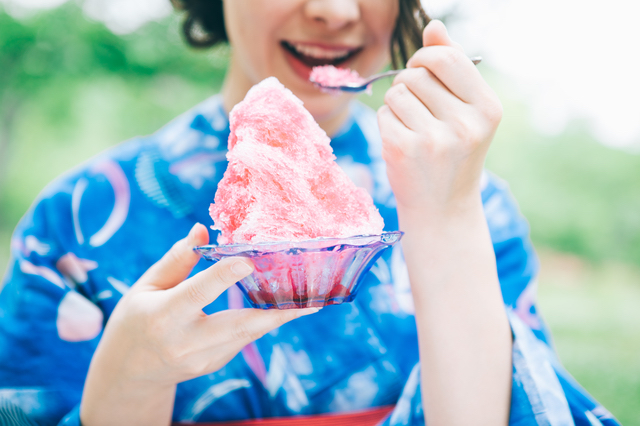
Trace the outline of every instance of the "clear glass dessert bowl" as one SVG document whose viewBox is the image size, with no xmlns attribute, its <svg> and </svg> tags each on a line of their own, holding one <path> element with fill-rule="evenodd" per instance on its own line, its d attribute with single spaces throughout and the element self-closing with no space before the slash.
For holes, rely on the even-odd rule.
<svg viewBox="0 0 640 426">
<path fill-rule="evenodd" d="M 320 307 L 352 301 L 355 297 L 362 279 L 385 249 L 389 248 L 400 240 L 403 234 L 400 230 L 376 235 L 356 236 L 345 238 L 321 238 L 296 242 L 283 241 L 251 244 L 210 245 L 193 248 L 209 261 L 217 262 L 226 257 L 241 256 L 248 258 L 253 262 L 255 269 L 253 273 L 237 283 L 252 307 L 264 309 L 292 309 L 310 307 Z"/>
</svg>

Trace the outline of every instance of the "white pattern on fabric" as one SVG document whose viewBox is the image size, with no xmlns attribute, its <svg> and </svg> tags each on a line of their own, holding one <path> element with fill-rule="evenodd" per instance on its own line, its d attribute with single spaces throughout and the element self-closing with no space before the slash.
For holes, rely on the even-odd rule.
<svg viewBox="0 0 640 426">
<path fill-rule="evenodd" d="M 98 307 L 83 296 L 74 291 L 68 291 L 58 306 L 56 322 L 56 326 L 60 339 L 70 342 L 77 342 L 90 340 L 98 336 L 102 330 L 103 320 L 103 313 Z"/>
<path fill-rule="evenodd" d="M 406 383 L 405 388 L 393 411 L 389 421 L 389 424 L 393 426 L 409 425 L 411 414 L 412 405 L 411 403 L 416 393 L 420 379 L 420 368 L 417 363 L 413 368 Z"/>
<path fill-rule="evenodd" d="M 299 379 L 290 369 L 289 361 L 280 345 L 274 345 L 272 351 L 271 358 L 268 369 L 266 381 L 267 385 L 267 389 L 271 397 L 275 397 L 280 390 L 284 391 L 286 405 L 293 413 L 298 413 L 305 407 L 309 405 L 309 401 L 302 385 Z"/>
<path fill-rule="evenodd" d="M 51 269 L 44 266 L 38 266 L 33 264 L 27 260 L 20 260 L 20 269 L 23 273 L 33 275 L 39 276 L 61 288 L 66 288 L 65 284 L 61 277 Z"/>
<path fill-rule="evenodd" d="M 84 193 L 88 185 L 88 180 L 82 176 L 76 183 L 73 190 L 72 195 L 72 211 L 74 228 L 76 239 L 79 245 L 84 245 L 84 236 L 80 224 L 79 213 L 81 200 Z"/>
<path fill-rule="evenodd" d="M 533 334 L 519 318 L 509 310 L 509 318 L 514 336 L 514 343 L 513 362 L 516 369 L 515 378 L 521 382 L 529 397 L 536 420 L 539 425 L 560 426 L 574 425 L 569 406 L 564 396 L 564 392 L 560 384 L 548 355 L 548 347 L 535 338 Z"/>
<path fill-rule="evenodd" d="M 110 285 L 120 293 L 123 295 L 127 293 L 130 289 L 130 287 L 125 283 L 113 277 L 109 276 L 106 278 Z"/>
<path fill-rule="evenodd" d="M 29 256 L 33 251 L 40 256 L 46 256 L 50 251 L 51 247 L 50 245 L 40 241 L 39 239 L 32 235 L 25 236 L 24 245 L 24 250 L 23 252 L 25 256 Z"/>
<path fill-rule="evenodd" d="M 103 174 L 111 185 L 113 189 L 115 201 L 111 213 L 103 227 L 90 237 L 89 244 L 94 247 L 99 247 L 106 243 L 121 227 L 125 221 L 129 210 L 130 200 L 130 189 L 128 180 L 123 171 L 117 163 L 109 161 L 105 161 L 96 165 L 92 168 L 92 172 L 98 174 Z"/>
<path fill-rule="evenodd" d="M 195 401 L 186 409 L 180 417 L 180 421 L 185 422 L 196 422 L 203 412 L 219 399 L 234 391 L 245 388 L 250 388 L 251 386 L 250 381 L 243 379 L 228 379 L 209 388 L 197 397 Z"/>
<path fill-rule="evenodd" d="M 332 411 L 341 412 L 363 409 L 371 406 L 379 390 L 379 386 L 376 380 L 377 375 L 374 366 L 369 366 L 363 371 L 355 373 L 349 377 L 344 388 L 337 389 L 333 391 L 334 397 L 329 406 Z"/>
<path fill-rule="evenodd" d="M 0 426 L 34 426 L 38 425 L 30 418 L 40 417 L 42 411 L 46 408 L 46 404 L 44 400 L 44 393 L 41 389 L 21 388 L 9 388 L 5 389 L 0 389 Z"/>
<path fill-rule="evenodd" d="M 526 325 L 535 330 L 541 330 L 541 324 L 538 316 L 531 312 L 531 309 L 535 306 L 537 290 L 537 280 L 532 280 L 518 298 L 514 312 Z"/>
<path fill-rule="evenodd" d="M 226 152 L 212 154 L 199 154 L 175 163 L 169 168 L 169 172 L 177 176 L 181 182 L 189 185 L 198 190 L 202 188 L 203 184 L 207 181 L 211 180 L 215 176 L 216 170 L 215 164 L 226 159 Z"/>
<path fill-rule="evenodd" d="M 602 424 L 594 414 L 590 411 L 586 411 L 585 414 L 585 415 L 589 420 L 591 424 L 591 426 L 603 426 Z"/>
</svg>

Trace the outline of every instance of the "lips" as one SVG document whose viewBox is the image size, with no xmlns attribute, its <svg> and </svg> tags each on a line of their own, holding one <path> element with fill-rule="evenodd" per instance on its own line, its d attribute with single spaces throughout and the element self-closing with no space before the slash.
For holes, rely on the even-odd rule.
<svg viewBox="0 0 640 426">
<path fill-rule="evenodd" d="M 288 53 L 304 65 L 310 68 L 317 66 L 330 65 L 337 66 L 351 59 L 361 51 L 363 47 L 355 47 L 357 48 L 339 46 L 335 47 L 326 47 L 321 45 L 309 43 L 301 43 L 282 41 L 281 45 L 285 50 Z"/>
</svg>

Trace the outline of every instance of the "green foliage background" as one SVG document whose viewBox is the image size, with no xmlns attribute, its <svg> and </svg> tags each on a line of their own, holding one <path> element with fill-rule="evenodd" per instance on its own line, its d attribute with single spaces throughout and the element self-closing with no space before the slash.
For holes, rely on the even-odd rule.
<svg viewBox="0 0 640 426">
<path fill-rule="evenodd" d="M 510 83 L 484 66 L 480 68 L 504 101 L 505 116 L 487 159 L 487 167 L 507 180 L 531 225 L 533 241 L 541 251 L 543 272 L 540 282 L 541 309 L 553 330 L 561 359 L 575 377 L 626 425 L 640 425 L 640 313 L 640 165 L 640 156 L 604 147 L 587 134 L 584 123 L 577 122 L 558 137 L 542 137 L 529 124 L 526 100 L 519 98 Z M 226 67 L 227 50 L 195 51 L 185 48 L 179 33 L 179 19 L 176 15 L 159 23 L 150 23 L 131 35 L 117 36 L 98 23 L 85 19 L 77 5 L 69 4 L 18 22 L 0 9 L 0 273 L 8 263 L 10 234 L 18 220 L 47 182 L 100 151 L 133 136 L 151 133 L 185 110 L 219 91 Z M 362 97 L 362 101 L 377 108 L 389 82 L 378 82 L 372 97 Z"/>
</svg>

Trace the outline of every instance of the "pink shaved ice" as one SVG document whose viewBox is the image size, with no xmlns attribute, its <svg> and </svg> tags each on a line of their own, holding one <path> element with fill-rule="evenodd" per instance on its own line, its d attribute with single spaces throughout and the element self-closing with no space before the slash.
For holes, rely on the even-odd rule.
<svg viewBox="0 0 640 426">
<path fill-rule="evenodd" d="M 309 80 L 322 86 L 335 87 L 352 83 L 359 84 L 357 85 L 363 84 L 366 80 L 359 75 L 357 71 L 346 68 L 338 68 L 332 65 L 325 65 L 313 67 L 309 77 Z M 332 94 L 340 94 L 342 91 L 323 88 L 321 88 L 321 91 Z M 368 87 L 366 92 L 370 94 L 370 87 Z"/>
<path fill-rule="evenodd" d="M 214 222 L 213 228 L 221 231 L 217 244 L 253 243 L 275 241 L 300 241 L 322 237 L 342 237 L 381 234 L 384 226 L 383 220 L 366 190 L 355 186 L 335 161 L 329 138 L 316 122 L 297 97 L 274 77 L 270 77 L 250 89 L 244 100 L 235 106 L 230 113 L 230 132 L 227 157 L 229 164 L 216 192 L 214 203 L 210 205 L 209 212 Z"/>
</svg>

